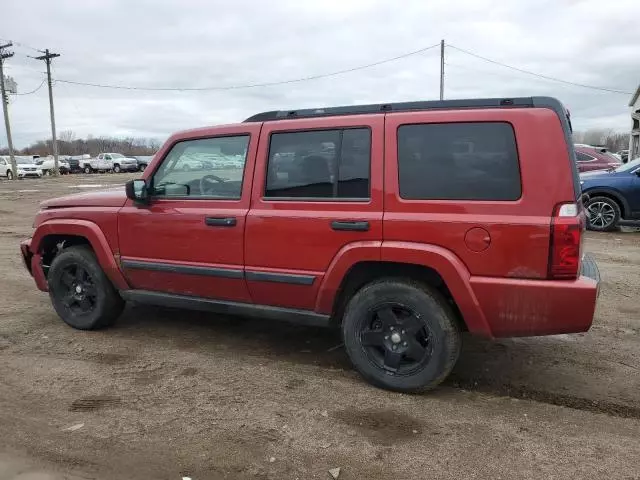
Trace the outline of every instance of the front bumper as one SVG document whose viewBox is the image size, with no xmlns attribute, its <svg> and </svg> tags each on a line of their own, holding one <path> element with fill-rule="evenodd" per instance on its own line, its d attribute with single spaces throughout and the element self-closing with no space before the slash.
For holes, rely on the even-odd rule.
<svg viewBox="0 0 640 480">
<path fill-rule="evenodd" d="M 48 284 L 42 266 L 42 259 L 40 254 L 36 253 L 31 250 L 31 239 L 27 239 L 21 242 L 20 247 L 21 253 L 25 267 L 34 279 L 38 288 L 42 291 L 48 291 Z"/>
<path fill-rule="evenodd" d="M 37 171 L 22 171 L 18 170 L 18 176 L 19 178 L 32 177 L 42 177 L 43 174 L 41 170 Z"/>
<path fill-rule="evenodd" d="M 533 336 L 583 332 L 588 330 L 592 324 L 600 287 L 600 275 L 595 261 L 589 256 L 583 256 L 581 275 L 575 280 L 549 280 L 515 279 L 484 277 L 471 277 L 470 283 L 480 308 L 490 330 L 490 335 L 494 337 Z"/>
</svg>

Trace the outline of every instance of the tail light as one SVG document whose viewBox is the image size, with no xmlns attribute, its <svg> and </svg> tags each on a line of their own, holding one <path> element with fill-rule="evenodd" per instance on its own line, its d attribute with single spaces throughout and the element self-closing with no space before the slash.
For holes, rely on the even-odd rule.
<svg viewBox="0 0 640 480">
<path fill-rule="evenodd" d="M 581 202 L 577 203 L 561 204 L 556 206 L 551 224 L 550 249 L 548 276 L 552 279 L 576 279 L 580 271 L 582 238 L 585 227 L 585 218 Z"/>
</svg>

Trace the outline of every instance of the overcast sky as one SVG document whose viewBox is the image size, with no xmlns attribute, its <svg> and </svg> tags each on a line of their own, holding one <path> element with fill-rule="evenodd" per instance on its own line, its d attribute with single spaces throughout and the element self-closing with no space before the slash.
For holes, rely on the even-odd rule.
<svg viewBox="0 0 640 480">
<path fill-rule="evenodd" d="M 479 0 L 438 1 L 344 0 L 173 0 L 4 0 L 0 20 L 0 38 L 16 41 L 15 56 L 5 62 L 5 73 L 14 77 L 22 94 L 36 88 L 43 81 L 44 63 L 26 57 L 38 54 L 28 47 L 47 48 L 62 55 L 54 61 L 53 78 L 92 83 L 148 87 L 220 87 L 285 80 L 332 72 L 379 61 L 434 44 L 444 38 L 447 43 L 503 63 L 573 82 L 634 92 L 640 83 L 639 0 L 528 0 L 495 2 Z M 72 130 L 76 135 L 145 136 L 163 140 L 173 131 L 212 124 L 237 122 L 258 111 L 359 103 L 437 99 L 439 90 L 439 48 L 367 69 L 322 79 L 277 86 L 223 91 L 178 92 L 126 91 L 58 83 L 54 85 L 57 131 Z M 553 82 L 510 70 L 447 47 L 445 98 L 532 95 L 551 95 L 560 98 L 571 111 L 575 129 L 608 128 L 626 132 L 630 127 L 628 104 L 631 95 L 604 92 Z M 15 147 L 20 148 L 35 140 L 51 136 L 46 87 L 33 94 L 12 97 L 10 112 Z M 0 128 L 0 147 L 6 146 L 5 130 Z"/>
</svg>

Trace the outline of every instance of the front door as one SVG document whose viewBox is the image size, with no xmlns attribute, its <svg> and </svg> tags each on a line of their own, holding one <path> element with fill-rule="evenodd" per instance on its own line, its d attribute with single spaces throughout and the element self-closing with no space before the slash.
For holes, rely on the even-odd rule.
<svg viewBox="0 0 640 480">
<path fill-rule="evenodd" d="M 245 221 L 250 201 L 251 182 L 260 125 L 247 124 L 242 126 L 216 129 L 214 136 L 204 136 L 200 133 L 194 133 L 193 138 L 183 139 L 165 147 L 159 156 L 164 159 L 144 174 L 152 192 L 149 206 L 136 206 L 130 200 L 120 212 L 118 225 L 121 260 L 126 277 L 132 288 L 137 289 L 243 302 L 251 302 L 243 274 Z"/>
<path fill-rule="evenodd" d="M 255 303 L 309 310 L 313 310 L 320 285 L 333 259 L 351 245 L 374 244 L 382 241 L 382 180 L 384 115 L 360 115 L 349 117 L 266 122 L 262 129 L 253 187 L 251 208 L 247 218 L 245 252 L 245 272 L 251 296 Z"/>
</svg>

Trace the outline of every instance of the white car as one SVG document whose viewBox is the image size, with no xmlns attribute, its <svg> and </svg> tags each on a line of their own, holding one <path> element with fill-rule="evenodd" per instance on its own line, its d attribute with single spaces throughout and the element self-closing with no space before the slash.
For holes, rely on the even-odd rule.
<svg viewBox="0 0 640 480">
<path fill-rule="evenodd" d="M 112 171 L 116 173 L 123 171 L 138 171 L 138 162 L 135 158 L 127 157 L 119 153 L 101 153 L 95 158 L 90 160 L 88 167 L 88 169 L 86 164 L 84 169 L 85 173 L 91 173 L 91 171 Z"/>
<path fill-rule="evenodd" d="M 35 164 L 33 158 L 29 156 L 15 156 L 18 171 L 17 174 L 18 178 L 33 177 L 42 177 L 43 173 L 41 168 Z M 0 156 L 0 175 L 1 175 L 8 179 L 14 179 L 14 173 L 11 168 L 10 156 Z"/>
<path fill-rule="evenodd" d="M 35 160 L 36 165 L 40 167 L 44 175 L 51 175 L 54 169 L 55 161 L 53 157 L 46 157 Z M 61 174 L 65 174 L 70 171 L 70 167 L 69 163 L 65 160 L 59 157 L 58 163 L 58 167 Z"/>
</svg>

